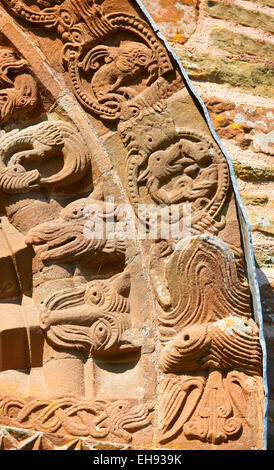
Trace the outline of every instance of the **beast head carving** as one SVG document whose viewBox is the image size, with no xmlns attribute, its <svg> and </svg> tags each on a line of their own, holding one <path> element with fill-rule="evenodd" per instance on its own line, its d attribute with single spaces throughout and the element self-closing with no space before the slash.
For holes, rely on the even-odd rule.
<svg viewBox="0 0 274 470">
<path fill-rule="evenodd" d="M 38 99 L 37 85 L 28 68 L 28 62 L 17 54 L 12 48 L 6 47 L 0 47 L 0 118 L 2 122 L 7 122 L 12 117 L 21 113 L 28 112 L 36 106 Z"/>
<path fill-rule="evenodd" d="M 0 47 L 0 86 L 3 87 L 3 85 L 8 86 L 14 87 L 14 83 L 11 76 L 11 73 L 19 72 L 20 71 L 25 70 L 28 64 L 25 59 L 19 57 L 17 53 L 13 49 L 6 47 Z"/>
<path fill-rule="evenodd" d="M 46 333 L 49 342 L 58 348 L 73 349 L 80 350 L 85 353 L 91 353 L 94 357 L 103 358 L 109 362 L 121 362 L 128 359 L 128 354 L 136 354 L 141 346 L 139 339 L 131 332 L 130 305 L 129 299 L 130 289 L 130 275 L 127 269 L 123 273 L 106 280 L 94 280 L 78 288 L 68 289 L 55 293 L 40 303 L 40 326 Z"/>
<path fill-rule="evenodd" d="M 80 199 L 71 203 L 61 211 L 60 217 L 53 221 L 42 223 L 30 230 L 26 238 L 26 243 L 34 245 L 42 245 L 41 259 L 44 261 L 57 261 L 66 262 L 70 261 L 81 260 L 86 263 L 92 264 L 95 259 L 104 257 L 115 253 L 123 259 L 125 255 L 125 242 L 116 235 L 112 238 L 108 237 L 104 230 L 106 221 L 108 217 L 114 217 L 114 212 L 109 212 L 105 202 L 90 198 Z M 95 216 L 98 223 L 94 222 L 93 214 Z"/>
</svg>

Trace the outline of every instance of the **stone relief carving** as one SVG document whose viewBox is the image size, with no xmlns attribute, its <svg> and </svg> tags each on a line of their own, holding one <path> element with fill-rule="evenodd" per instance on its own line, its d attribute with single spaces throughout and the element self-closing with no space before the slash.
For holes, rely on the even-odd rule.
<svg viewBox="0 0 274 470">
<path fill-rule="evenodd" d="M 198 440 L 216 445 L 233 440 L 237 440 L 240 436 L 245 425 L 252 429 L 252 419 L 250 419 L 250 403 L 252 403 L 252 391 L 249 386 L 247 377 L 242 373 L 237 371 L 229 372 L 224 377 L 220 371 L 215 370 L 211 372 L 207 380 L 203 377 L 173 378 L 167 379 L 164 385 L 161 409 L 162 426 L 159 432 L 159 439 L 162 444 L 172 441 L 178 434 L 183 433 L 189 441 Z"/>
<path fill-rule="evenodd" d="M 41 301 L 40 325 L 43 330 L 47 332 L 47 338 L 55 347 L 82 350 L 86 355 L 90 352 L 93 356 L 109 362 L 117 362 L 128 360 L 129 356 L 138 352 L 141 346 L 136 338 L 134 342 L 134 334 L 130 334 L 131 323 L 130 318 L 130 308 L 128 297 L 130 286 L 129 274 L 125 271 L 122 275 L 115 276 L 110 280 L 98 280 L 89 282 L 83 287 L 64 290 L 60 293 L 56 293 L 45 301 Z"/>
<path fill-rule="evenodd" d="M 60 121 L 52 122 L 49 121 L 17 131 L 13 131 L 5 135 L 1 142 L 0 161 L 1 167 L 0 188 L 7 193 L 29 190 L 46 187 L 63 188 L 78 181 L 88 171 L 90 164 L 89 157 L 84 145 L 79 138 L 77 133 L 71 125 Z M 56 174 L 43 178 L 36 167 L 28 172 L 24 167 L 24 162 L 34 161 L 42 165 L 45 160 L 58 157 L 64 160 L 63 168 Z"/>
<path fill-rule="evenodd" d="M 228 441 L 241 434 L 244 420 L 248 422 L 250 392 L 245 375 L 260 376 L 262 356 L 258 328 L 251 316 L 248 286 L 239 265 L 242 260 L 237 259 L 232 250 L 214 237 L 206 235 L 192 238 L 189 246 L 182 250 L 173 253 L 166 267 L 167 279 L 175 269 L 183 283 L 181 288 L 178 284 L 172 285 L 175 294 L 169 294 L 170 304 L 159 301 L 164 309 L 159 317 L 160 329 L 164 346 L 159 361 L 160 366 L 165 373 L 175 373 L 207 370 L 208 375 L 183 381 L 170 379 L 163 396 L 163 413 L 165 424 L 160 433 L 160 442 L 167 442 L 173 439 L 179 431 L 178 426 L 188 439 L 197 439 L 214 444 Z M 179 414 L 181 409 L 186 414 L 184 419 L 178 418 L 179 423 L 173 424 L 175 408 Z M 174 400 L 172 414 L 170 404 Z M 233 385 L 237 384 L 237 395 Z M 171 287 L 171 282 L 166 284 Z"/>
<path fill-rule="evenodd" d="M 38 44 L 61 84 L 64 94 L 54 106 L 34 122 L 23 120 L 21 115 L 39 105 L 37 85 L 27 62 L 11 48 L 0 48 L 0 98 L 2 123 L 18 118 L 17 128 L 0 133 L 0 196 L 2 220 L 0 235 L 0 260 L 9 280 L 1 277 L 0 308 L 0 372 L 0 407 L 0 425 L 43 433 L 43 439 L 34 435 L 21 447 L 0 433 L 0 446 L 19 448 L 51 448 L 55 439 L 85 438 L 87 447 L 92 443 L 131 443 L 132 448 L 147 448 L 157 441 L 158 448 L 262 448 L 262 353 L 258 326 L 254 320 L 238 220 L 227 161 L 213 138 L 166 50 L 145 19 L 130 4 L 128 11 L 120 11 L 119 4 L 97 3 L 91 0 L 27 1 L 2 0 L 2 6 L 30 35 L 53 37 L 64 44 L 57 68 L 51 55 L 53 46 Z M 178 232 L 163 233 L 158 226 L 164 216 L 169 228 L 184 221 L 186 204 L 191 206 L 191 222 Z M 5 339 L 20 338 L 23 354 L 8 358 Z M 143 228 L 142 235 L 125 236 L 126 214 L 130 214 L 132 229 Z M 156 231 L 152 237 L 149 216 L 153 213 Z M 8 392 L 7 377 L 15 384 L 15 393 Z M 67 77 L 78 104 L 66 88 Z"/>
<path fill-rule="evenodd" d="M 129 442 L 133 439 L 131 433 L 150 424 L 151 418 L 150 413 L 152 409 L 151 405 L 134 404 L 124 400 L 117 400 L 113 402 L 101 400 L 96 400 L 92 402 L 84 401 L 80 401 L 72 397 L 64 397 L 55 402 L 43 401 L 38 404 L 37 401 L 25 402 L 19 399 L 3 400 L 0 404 L 0 408 L 5 420 L 9 424 L 44 432 L 58 435 L 58 432 L 62 431 L 74 436 L 89 436 L 93 438 L 101 439 L 109 436 L 116 436 L 125 442 Z"/>
<path fill-rule="evenodd" d="M 69 73 L 73 90 L 76 96 L 86 109 L 98 115 L 103 119 L 113 121 L 119 118 L 121 111 L 121 102 L 136 93 L 134 89 L 136 85 L 143 88 L 163 73 L 172 69 L 167 53 L 143 20 L 135 16 L 120 12 L 108 14 L 104 14 L 104 6 L 97 5 L 93 0 L 71 1 L 68 8 L 59 2 L 50 8 L 44 8 L 45 4 L 40 4 L 39 11 L 29 8 L 22 1 L 16 2 L 8 0 L 4 2 L 15 15 L 32 25 L 49 29 L 56 28 L 64 44 L 62 55 L 65 66 Z M 127 39 L 114 47 L 105 45 L 110 35 L 118 38 L 121 33 L 127 34 Z"/>
<path fill-rule="evenodd" d="M 151 90 L 151 95 L 140 96 L 127 102 L 124 106 L 123 111 L 126 118 L 125 122 L 121 121 L 118 127 L 122 139 L 128 151 L 127 158 L 127 169 L 128 189 L 132 203 L 137 207 L 145 196 L 141 196 L 142 187 L 145 186 L 147 193 L 150 197 L 150 201 L 157 205 L 165 205 L 169 206 L 178 204 L 178 213 L 182 215 L 183 202 L 192 202 L 192 228 L 194 233 L 201 233 L 205 230 L 216 234 L 225 223 L 225 217 L 218 218 L 226 200 L 229 187 L 229 174 L 226 161 L 214 142 L 208 140 L 206 136 L 191 130 L 176 129 L 172 117 L 167 109 L 166 102 L 163 98 L 163 92 L 152 85 Z"/>
<path fill-rule="evenodd" d="M 153 79 L 157 78 L 158 72 L 157 62 L 152 51 L 148 47 L 141 43 L 134 43 L 132 41 L 118 47 L 98 46 L 89 51 L 80 65 L 84 72 L 95 70 L 91 83 L 92 90 L 98 101 L 102 103 L 113 100 L 119 100 L 119 94 L 122 95 L 120 99 L 134 96 L 136 93 L 132 87 L 122 85 L 128 81 L 132 81 L 143 72 L 147 72 L 148 76 L 146 84 L 147 86 Z M 104 63 L 100 66 L 101 61 Z"/>
<path fill-rule="evenodd" d="M 34 245 L 41 245 L 42 251 L 40 254 L 42 260 L 57 261 L 66 261 L 70 262 L 79 259 L 83 263 L 90 264 L 99 257 L 101 261 L 104 257 L 112 255 L 119 257 L 122 260 L 125 256 L 126 247 L 124 238 L 119 238 L 119 234 L 114 234 L 113 238 L 103 237 L 97 235 L 95 231 L 96 227 L 91 227 L 87 235 L 86 231 L 90 228 L 88 223 L 92 215 L 92 211 L 98 210 L 97 215 L 105 226 L 108 219 L 113 219 L 114 223 L 118 220 L 115 214 L 115 210 L 111 210 L 104 201 L 96 200 L 90 196 L 87 198 L 79 199 L 62 209 L 57 219 L 40 224 L 30 230 L 25 240 L 27 244 Z"/>
<path fill-rule="evenodd" d="M 30 71 L 28 62 L 18 55 L 16 51 L 9 47 L 1 46 L 0 51 L 0 113 L 1 123 L 5 123 L 11 119 L 15 119 L 19 115 L 25 114 L 35 108 L 38 102 L 38 91 L 36 83 Z"/>
</svg>

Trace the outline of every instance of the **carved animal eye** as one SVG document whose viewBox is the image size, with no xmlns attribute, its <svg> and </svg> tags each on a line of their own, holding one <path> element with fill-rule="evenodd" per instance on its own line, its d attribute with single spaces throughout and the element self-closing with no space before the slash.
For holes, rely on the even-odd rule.
<svg viewBox="0 0 274 470">
<path fill-rule="evenodd" d="M 147 56 L 143 54 L 141 56 L 140 54 L 137 58 L 140 65 L 145 65 L 147 61 Z"/>
<path fill-rule="evenodd" d="M 60 16 L 61 16 L 62 21 L 68 26 L 72 26 L 73 24 L 72 16 L 66 11 L 62 11 Z"/>
<path fill-rule="evenodd" d="M 94 333 L 95 335 L 100 341 L 101 342 L 106 338 L 108 334 L 108 330 L 107 326 L 104 322 L 100 321 L 95 325 L 94 329 Z"/>
<path fill-rule="evenodd" d="M 119 400 L 116 404 L 114 404 L 115 409 L 120 411 L 125 410 L 125 411 L 127 410 L 127 406 L 124 402 Z"/>
<path fill-rule="evenodd" d="M 20 165 L 16 164 L 17 165 L 13 165 L 13 166 L 9 168 L 13 171 L 11 172 L 18 173 L 18 172 L 23 173 L 24 171 L 24 174 L 26 170 Z"/>
<path fill-rule="evenodd" d="M 14 53 L 12 53 L 7 51 L 3 53 L 3 57 L 8 57 L 12 58 L 13 57 L 17 58 L 16 54 Z"/>
<path fill-rule="evenodd" d="M 98 284 L 94 283 L 96 284 L 91 285 L 86 292 L 86 297 L 85 295 L 86 300 L 89 304 L 98 305 L 98 304 L 103 302 L 104 300 L 104 296 L 103 292 L 101 288 Z"/>
<path fill-rule="evenodd" d="M 106 322 L 102 320 L 97 320 L 99 321 L 95 322 L 91 329 L 92 331 L 91 337 L 92 336 L 93 336 L 97 344 L 98 345 L 94 345 L 96 349 L 98 349 L 105 348 L 111 336 L 111 329 L 110 325 Z"/>
<path fill-rule="evenodd" d="M 73 40 L 77 43 L 81 43 L 82 42 L 82 38 L 80 33 L 78 31 L 74 31 L 72 34 L 72 36 Z"/>
<path fill-rule="evenodd" d="M 24 106 L 26 104 L 27 100 L 26 98 L 21 98 L 18 103 L 19 106 Z"/>
<path fill-rule="evenodd" d="M 100 301 L 102 297 L 102 295 L 100 291 L 96 289 L 95 289 L 91 291 L 90 292 L 90 299 L 92 303 L 98 304 Z"/>
<path fill-rule="evenodd" d="M 82 207 L 83 208 L 78 208 L 73 210 L 71 213 L 71 217 L 74 219 L 76 219 L 82 217 L 83 215 L 84 208 Z"/>
</svg>

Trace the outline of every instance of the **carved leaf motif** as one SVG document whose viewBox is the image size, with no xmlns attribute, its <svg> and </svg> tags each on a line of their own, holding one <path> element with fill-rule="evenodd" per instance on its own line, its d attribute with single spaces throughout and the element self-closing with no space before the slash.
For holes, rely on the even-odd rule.
<svg viewBox="0 0 274 470">
<path fill-rule="evenodd" d="M 176 438 L 182 430 L 184 425 L 191 417 L 198 404 L 203 392 L 205 381 L 204 377 L 199 377 L 195 378 L 190 378 L 186 379 L 172 378 L 166 380 L 163 390 L 163 395 L 161 401 L 160 415 L 162 424 L 159 435 L 159 442 L 162 444 L 166 443 Z"/>
<path fill-rule="evenodd" d="M 243 429 L 243 422 L 236 409 L 236 414 L 229 395 L 225 386 L 225 381 L 220 372 L 214 371 L 209 374 L 204 391 L 203 395 L 192 417 L 184 426 L 183 430 L 187 439 L 197 439 L 214 444 L 219 444 L 228 440 L 237 438 Z M 241 402 L 238 406 L 242 408 L 242 415 L 248 406 L 248 402 Z"/>
<path fill-rule="evenodd" d="M 242 372 L 234 371 L 230 371 L 227 375 L 225 383 L 230 399 L 235 411 L 235 415 L 239 417 L 244 419 L 251 428 L 252 423 L 249 419 L 249 405 L 250 391 L 247 380 Z"/>
</svg>

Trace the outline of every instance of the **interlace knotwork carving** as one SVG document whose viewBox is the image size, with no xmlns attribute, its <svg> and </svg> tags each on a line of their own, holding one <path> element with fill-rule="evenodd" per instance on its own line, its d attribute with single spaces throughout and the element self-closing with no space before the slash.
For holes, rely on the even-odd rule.
<svg viewBox="0 0 274 470">
<path fill-rule="evenodd" d="M 172 69 L 168 55 L 145 21 L 135 16 L 121 12 L 105 14 L 103 6 L 98 5 L 92 0 L 72 1 L 70 8 L 66 8 L 61 2 L 41 2 L 39 10 L 26 6 L 23 1 L 3 0 L 3 2 L 13 13 L 17 17 L 32 25 L 48 29 L 56 28 L 64 44 L 62 55 L 65 66 L 68 70 L 75 95 L 86 109 L 106 120 L 115 121 L 119 119 L 121 112 L 121 103 L 138 93 L 139 88 L 143 88 L 164 73 Z M 115 36 L 121 32 L 129 36 L 126 41 L 114 47 L 105 45 L 110 35 Z M 138 83 L 136 88 L 136 78 Z"/>
</svg>

